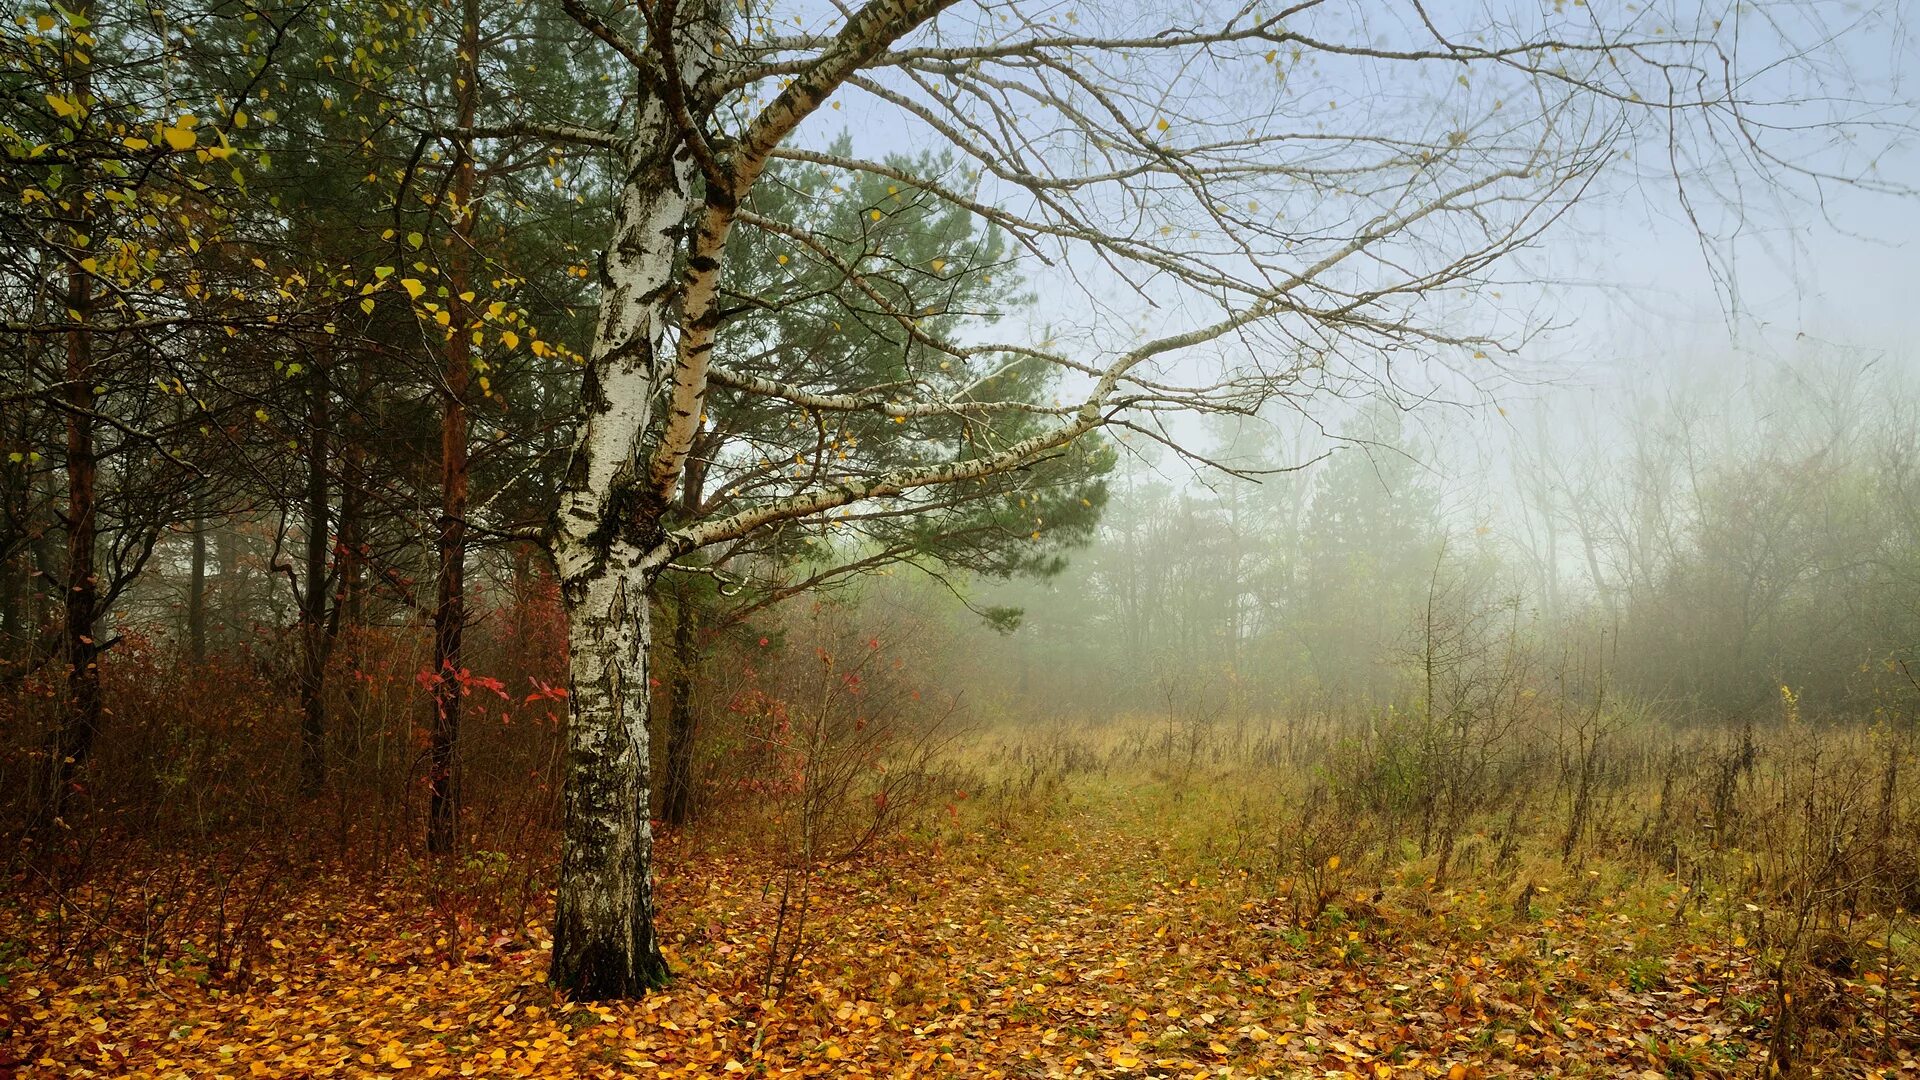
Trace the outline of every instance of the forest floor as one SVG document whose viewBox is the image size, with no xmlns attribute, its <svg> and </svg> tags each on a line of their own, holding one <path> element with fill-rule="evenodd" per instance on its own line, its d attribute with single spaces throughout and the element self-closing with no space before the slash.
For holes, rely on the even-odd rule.
<svg viewBox="0 0 1920 1080">
<path fill-rule="evenodd" d="M 1159 828 L 1168 796 L 1114 788 L 1078 792 L 1042 823 L 1004 826 L 953 815 L 966 826 L 821 878 L 798 969 L 776 1001 L 762 1000 L 768 929 L 778 890 L 765 864 L 710 843 L 698 851 L 672 836 L 663 841 L 659 900 L 675 985 L 637 1002 L 575 1006 L 547 987 L 539 904 L 520 933 L 480 929 L 454 949 L 445 899 L 404 874 L 377 887 L 355 884 L 347 870 L 318 867 L 272 904 L 244 980 L 215 979 L 186 958 L 140 963 L 127 941 L 81 965 L 34 956 L 28 904 L 0 902 L 0 1076 L 277 1077 L 364 1076 L 1283 1076 L 1701 1076 L 1762 1074 L 1770 990 L 1745 942 L 1678 916 L 1684 890 L 1574 873 L 1518 915 L 1511 896 L 1461 891 L 1410 904 L 1401 889 L 1340 897 L 1311 931 L 1299 930 L 1270 892 Z M 1809 1062 L 1821 1076 L 1920 1076 L 1914 1025 L 1915 972 L 1889 960 L 1884 969 L 1827 981 L 1838 1015 L 1855 1016 L 1849 1047 Z"/>
</svg>

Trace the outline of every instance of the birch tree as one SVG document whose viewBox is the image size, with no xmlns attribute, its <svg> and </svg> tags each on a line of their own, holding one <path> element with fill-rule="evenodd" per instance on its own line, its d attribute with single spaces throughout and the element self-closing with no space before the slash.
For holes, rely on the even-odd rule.
<svg viewBox="0 0 1920 1080">
<path fill-rule="evenodd" d="M 549 539 L 570 617 L 571 705 L 565 819 L 551 978 L 583 999 L 635 995 L 667 978 L 652 917 L 648 820 L 649 609 L 662 573 L 704 549 L 765 529 L 877 506 L 906 515 L 947 488 L 1031 467 L 1112 426 L 1177 445 L 1171 412 L 1254 413 L 1270 401 L 1399 380 L 1429 364 L 1484 379 L 1540 326 L 1501 289 L 1500 268 L 1563 218 L 1615 167 L 1631 174 L 1651 146 L 1711 251 L 1744 210 L 1711 182 L 1760 176 L 1778 193 L 1874 180 L 1867 157 L 1881 118 L 1819 91 L 1825 69 L 1800 41 L 1833 43 L 1872 21 L 1827 5 L 1660 5 L 1601 13 L 1577 2 L 1438 11 L 1419 4 L 1044 4 L 1010 0 L 881 0 L 819 8 L 742 0 L 560 1 L 587 38 L 630 66 L 618 131 L 531 118 L 514 129 L 609 152 L 619 188 L 600 266 L 598 322 L 585 356 L 575 444 Z M 747 204 L 775 161 L 884 180 L 894 191 L 958 206 L 1005 233 L 1050 285 L 1054 327 L 1012 332 L 984 317 L 927 325 L 942 309 L 942 266 L 921 267 L 925 288 L 906 296 L 871 286 L 871 265 Z M 716 360 L 715 342 L 757 303 L 720 287 L 735 230 L 762 230 L 834 269 L 847 318 L 890 321 L 942 362 L 882 386 L 851 382 L 832 366 L 779 378 Z M 678 497 L 717 386 L 788 409 L 828 447 L 837 417 L 873 413 L 925 448 L 920 459 L 878 470 L 823 452 L 788 463 L 731 457 L 697 463 L 711 494 L 692 509 Z M 995 396 L 994 381 L 1035 363 L 1058 369 L 1071 387 L 1055 405 Z M 886 161 L 902 145 L 947 152 L 952 168 L 923 172 Z M 1014 409 L 1044 421 L 1018 439 L 994 440 L 987 420 Z M 822 135 L 856 122 L 864 138 L 838 153 Z M 1861 138 L 1811 144 L 1805 133 L 1841 128 Z"/>
</svg>

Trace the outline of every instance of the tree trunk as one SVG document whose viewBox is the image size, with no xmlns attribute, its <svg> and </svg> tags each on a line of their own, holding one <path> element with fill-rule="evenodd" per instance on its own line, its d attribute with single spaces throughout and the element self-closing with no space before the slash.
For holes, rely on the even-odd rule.
<svg viewBox="0 0 1920 1080">
<path fill-rule="evenodd" d="M 239 565 L 241 543 L 236 519 L 229 519 L 227 526 L 215 535 L 215 553 L 218 566 L 217 576 L 214 583 L 214 608 L 222 622 L 222 639 L 241 624 L 241 599 L 243 592 Z"/>
<path fill-rule="evenodd" d="M 367 356 L 360 354 L 355 356 L 356 380 L 355 403 L 341 429 L 339 538 L 340 582 L 338 593 L 342 625 L 356 629 L 365 625 L 369 557 L 366 528 L 366 465 L 365 412 L 368 408 L 372 386 Z"/>
<path fill-rule="evenodd" d="M 31 477 L 25 462 L 16 466 L 0 462 L 0 492 L 4 492 L 5 502 L 3 513 L 10 527 L 18 531 L 6 541 L 12 547 L 0 560 L 0 692 L 7 692 L 21 667 L 14 666 L 25 659 L 32 633 L 28 621 L 28 594 L 33 555 L 32 546 L 36 524 L 30 509 L 32 504 Z M 29 408 L 19 408 L 17 429 L 5 432 L 6 441 L 23 446 L 30 445 L 28 434 Z"/>
<path fill-rule="evenodd" d="M 208 548 L 204 507 L 198 506 L 193 524 L 187 605 L 187 632 L 189 657 L 197 664 L 205 660 L 206 644 L 206 573 Z"/>
<path fill-rule="evenodd" d="M 597 576 L 582 590 L 570 589 L 570 715 L 564 845 L 556 913 L 552 978 L 576 999 L 630 997 L 663 985 L 669 975 L 653 928 L 651 893 L 651 829 L 648 817 L 648 671 L 650 579 L 638 574 L 616 571 Z"/>
<path fill-rule="evenodd" d="M 64 814 L 77 771 L 92 752 L 103 716 L 95 634 L 99 603 L 99 586 L 96 564 L 97 522 L 97 463 L 92 415 L 94 375 L 90 331 L 76 328 L 67 333 L 65 376 L 69 384 L 65 391 L 69 405 L 66 434 L 68 501 L 63 645 L 67 671 L 66 708 L 52 751 L 52 773 L 44 809 L 50 820 Z M 76 266 L 69 272 L 67 298 L 73 320 L 83 322 L 90 308 L 91 292 L 87 274 Z"/>
<path fill-rule="evenodd" d="M 16 571 L 16 563 L 24 560 L 24 550 L 19 558 L 0 559 L 0 673 L 9 672 L 17 656 L 17 642 L 20 638 L 19 625 L 21 621 L 21 597 L 23 592 L 20 576 Z"/>
<path fill-rule="evenodd" d="M 326 728 L 325 675 L 328 642 L 326 629 L 328 557 L 331 535 L 329 520 L 329 484 L 326 470 L 330 419 L 330 389 L 326 362 L 316 359 L 311 376 L 307 455 L 307 508 L 305 569 L 300 622 L 301 654 L 299 693 L 302 713 L 300 739 L 300 781 L 303 794 L 318 794 L 325 782 L 325 738 Z"/>
<path fill-rule="evenodd" d="M 48 822 L 64 815 L 77 772 L 94 748 L 103 716 L 95 630 L 99 612 L 99 584 L 96 565 L 97 519 L 97 465 L 93 417 L 95 374 L 91 331 L 84 326 L 91 314 L 91 275 L 75 261 L 68 268 L 66 284 L 67 315 L 75 327 L 66 333 L 65 366 L 67 413 L 66 436 L 68 499 L 63 645 L 67 671 L 66 706 L 51 751 L 51 773 L 42 808 Z M 73 68 L 73 101 L 87 101 L 91 83 L 88 67 L 82 62 Z M 75 198 L 76 234 L 89 232 L 90 213 L 86 199 Z M 75 5 L 74 25 L 84 25 L 93 5 L 83 0 Z"/>
<path fill-rule="evenodd" d="M 667 101 L 676 87 L 702 87 L 723 47 L 735 5 L 719 0 L 696 0 L 678 6 L 669 49 L 659 45 L 643 66 L 611 244 L 602 256 L 599 315 L 583 378 L 580 422 L 554 525 L 553 552 L 569 616 L 572 687 L 564 845 L 557 901 L 552 979 L 565 991 L 584 997 L 627 996 L 661 983 L 668 974 L 652 926 L 648 805 L 648 647 L 650 608 L 665 559 L 663 520 L 699 435 L 710 353 L 718 324 L 721 265 L 739 200 L 767 164 L 769 152 L 849 74 L 952 0 L 873 2 L 853 15 L 814 68 L 784 88 L 719 164 L 701 136 L 681 124 L 699 125 L 708 102 L 680 103 L 680 121 Z M 686 230 L 700 161 L 710 169 L 699 220 Z M 680 332 L 673 364 L 662 362 L 663 333 L 677 310 Z M 681 237 L 688 238 L 682 289 L 672 288 Z M 666 400 L 654 444 L 647 443 L 654 400 Z M 679 71 L 658 70 L 670 58 Z"/>
<path fill-rule="evenodd" d="M 475 170 L 469 138 L 457 143 L 450 197 L 448 332 L 443 358 L 442 467 L 442 511 L 439 522 L 437 595 L 434 616 L 432 671 L 435 675 L 430 746 L 428 851 L 447 854 L 455 848 L 458 811 L 457 753 L 461 714 L 464 613 L 464 563 L 468 485 L 468 419 L 465 401 L 470 375 L 468 305 L 462 298 L 469 286 L 467 254 L 474 221 Z M 464 0 L 461 39 L 462 74 L 457 78 L 458 124 L 463 131 L 472 128 L 477 100 L 478 0 Z"/>
<path fill-rule="evenodd" d="M 24 659 L 25 643 L 31 639 L 25 627 L 26 598 L 26 579 L 31 553 L 27 544 L 23 542 L 12 556 L 0 560 L 0 687 L 7 687 L 16 669 L 15 664 Z M 24 514 L 15 519 L 25 521 Z"/>
<path fill-rule="evenodd" d="M 526 612 L 534 594 L 535 581 L 533 568 L 534 546 L 526 543 L 516 543 L 512 548 L 512 594 L 515 613 L 514 630 L 515 634 L 524 634 L 528 627 Z"/>
<path fill-rule="evenodd" d="M 695 589 L 682 586 L 676 597 L 673 643 L 673 668 L 669 689 L 666 766 L 662 806 L 662 822 L 679 828 L 690 823 L 694 815 L 694 762 L 697 732 L 692 705 L 693 676 L 703 658 L 698 647 Z M 704 497 L 705 476 L 711 445 L 704 434 L 696 437 L 695 446 L 686 463 L 680 498 L 680 506 L 689 517 L 698 517 Z"/>
<path fill-rule="evenodd" d="M 367 460 L 366 417 L 371 406 L 372 388 L 369 358 L 363 351 L 351 354 L 355 375 L 352 403 L 335 434 L 338 447 L 336 480 L 339 490 L 337 523 L 335 611 L 330 616 L 331 649 L 341 646 L 340 629 L 345 628 L 343 667 L 349 676 L 338 699 L 343 708 L 333 716 L 335 767 L 342 770 L 355 770 L 368 740 L 368 709 L 371 681 L 361 677 L 368 645 L 367 603 L 371 589 L 367 517 Z"/>
<path fill-rule="evenodd" d="M 428 850 L 436 854 L 454 850 L 458 808 L 457 748 L 462 706 L 460 675 L 463 668 L 465 516 L 468 489 L 465 409 L 454 396 L 464 390 L 464 380 L 449 379 L 450 389 L 443 415 L 442 432 L 443 507 L 439 525 L 437 598 L 433 618 L 433 682 L 429 777 L 430 802 Z M 455 361 L 449 356 L 448 373 L 451 377 Z M 464 356 L 458 360 L 464 374 Z"/>
<path fill-rule="evenodd" d="M 700 661 L 696 640 L 695 616 L 689 590 L 684 590 L 675 606 L 673 636 L 673 668 L 669 685 L 666 767 L 663 789 L 662 822 L 677 827 L 688 825 L 693 817 L 693 768 L 695 744 L 695 720 L 692 708 L 693 673 Z"/>
<path fill-rule="evenodd" d="M 637 120 L 611 244 L 602 257 L 600 310 L 582 387 L 582 418 L 553 526 L 553 554 L 569 619 L 570 707 L 561 858 L 550 979 L 577 1000 L 630 997 L 664 984 L 669 974 L 653 928 L 648 776 L 648 653 L 656 574 L 645 561 L 659 534 L 664 503 L 651 493 L 638 465 L 656 390 L 656 355 L 663 346 L 679 230 L 690 209 L 695 167 L 676 149 L 665 104 L 649 95 Z M 711 50 L 707 42 L 685 42 L 682 51 Z"/>
</svg>

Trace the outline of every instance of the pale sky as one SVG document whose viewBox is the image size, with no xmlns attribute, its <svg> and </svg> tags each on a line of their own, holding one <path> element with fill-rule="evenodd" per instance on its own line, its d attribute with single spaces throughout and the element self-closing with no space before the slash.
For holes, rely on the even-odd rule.
<svg viewBox="0 0 1920 1080">
<path fill-rule="evenodd" d="M 1690 181 L 1696 213 L 1716 235 L 1706 245 L 1681 211 L 1657 135 L 1641 131 L 1631 166 L 1613 166 L 1576 209 L 1535 246 L 1493 272 L 1496 277 L 1525 279 L 1528 310 L 1564 327 L 1537 339 L 1514 368 L 1519 379 L 1491 395 L 1507 415 L 1486 407 L 1471 418 L 1454 409 L 1425 422 L 1497 432 L 1541 409 L 1556 417 L 1587 411 L 1597 395 L 1628 393 L 1793 354 L 1812 340 L 1876 355 L 1892 370 L 1920 366 L 1920 202 L 1829 183 L 1819 191 L 1793 176 L 1771 185 L 1743 173 L 1737 223 L 1724 173 Z M 1841 3 L 1740 5 L 1744 18 L 1767 20 L 1800 41 L 1835 35 L 1814 61 L 1789 75 L 1745 55 L 1746 67 L 1761 73 L 1747 88 L 1755 98 L 1797 102 L 1814 88 L 1845 99 L 1826 106 L 1895 126 L 1916 124 L 1916 92 L 1905 72 L 1920 69 L 1920 53 L 1906 27 L 1906 0 L 1887 5 Z M 1109 347 L 1182 318 L 1179 304 L 1155 308 L 1097 272 L 1076 282 L 1029 261 L 1023 268 L 1042 301 L 1028 318 L 1054 326 L 1081 319 L 1088 339 Z M 1462 105 L 1451 85 L 1376 86 L 1370 74 L 1329 64 L 1294 73 L 1287 92 L 1298 100 L 1347 99 L 1396 120 L 1430 100 L 1435 111 Z M 817 146 L 848 130 L 865 157 L 938 143 L 858 91 L 841 91 L 842 108 L 823 111 L 801 131 L 800 141 Z M 1406 0 L 1348 0 L 1315 13 L 1327 19 L 1313 29 L 1350 27 L 1348 40 L 1371 32 L 1373 45 L 1397 47 L 1422 35 Z M 1165 10 L 1220 13 L 1240 6 L 1191 0 L 1180 3 L 1022 3 L 1023 11 L 1071 18 L 1078 30 L 1101 22 L 1134 23 Z M 1526 23 L 1553 6 L 1515 0 L 1435 0 L 1426 10 L 1447 30 L 1491 23 Z M 1845 145 L 1818 127 L 1782 145 L 1800 148 L 1809 163 L 1855 167 L 1868 140 L 1892 141 L 1884 129 Z M 1650 21 L 1716 17 L 1714 4 L 1667 0 L 1650 5 L 1609 5 Z M 1877 162 L 1875 179 L 1920 185 L 1920 150 L 1910 141 Z M 780 5 L 812 30 L 830 26 L 835 17 L 822 3 Z M 980 18 L 977 4 L 961 4 L 936 25 L 948 35 Z M 1201 81 L 1190 99 L 1232 101 L 1232 91 Z M 1772 113 L 1790 123 L 1819 117 L 1787 106 Z M 1732 291 L 1710 271 L 1710 261 L 1732 275 Z M 1473 311 L 1454 308 L 1443 318 L 1475 320 Z"/>
</svg>

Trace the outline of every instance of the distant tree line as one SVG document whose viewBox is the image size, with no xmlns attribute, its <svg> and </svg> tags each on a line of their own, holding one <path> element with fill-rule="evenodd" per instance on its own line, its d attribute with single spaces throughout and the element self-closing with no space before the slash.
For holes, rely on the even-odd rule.
<svg viewBox="0 0 1920 1080">
<path fill-rule="evenodd" d="M 1386 403 L 1359 408 L 1334 442 L 1251 425 L 1216 430 L 1213 456 L 1251 466 L 1299 468 L 1250 481 L 1201 476 L 1165 457 L 1128 455 L 1114 480 L 1114 502 L 1089 549 L 1060 577 L 1004 590 L 1031 614 L 1008 650 L 1028 689 L 1066 710 L 1165 705 L 1159 687 L 1220 703 L 1390 698 L 1404 681 L 1430 591 L 1465 576 L 1518 604 L 1535 641 L 1580 644 L 1620 690 L 1720 719 L 1770 714 L 1787 685 L 1813 710 L 1864 715 L 1887 680 L 1901 681 L 1920 641 L 1920 459 L 1913 389 L 1857 360 L 1812 354 L 1762 367 L 1743 389 L 1673 390 L 1657 401 L 1621 395 L 1616 409 L 1546 435 L 1547 424 L 1510 424 L 1492 475 L 1452 470 L 1445 415 L 1419 425 Z"/>
</svg>

